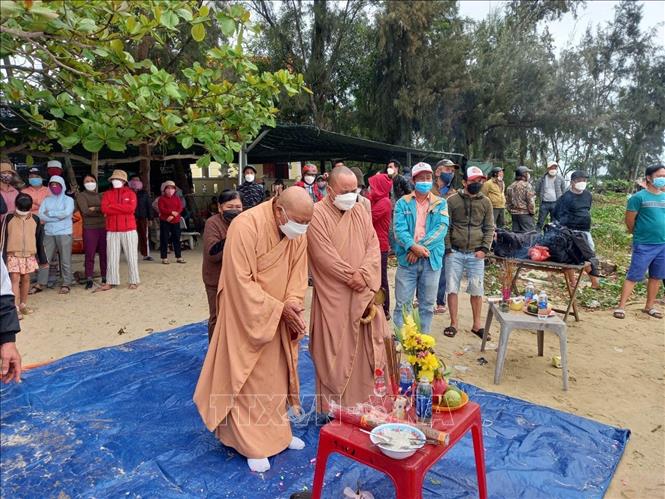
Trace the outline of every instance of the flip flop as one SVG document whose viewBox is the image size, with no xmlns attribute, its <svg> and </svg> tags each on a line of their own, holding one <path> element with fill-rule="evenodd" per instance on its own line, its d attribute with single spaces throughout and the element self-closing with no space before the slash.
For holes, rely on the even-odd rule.
<svg viewBox="0 0 665 499">
<path fill-rule="evenodd" d="M 653 307 L 649 309 L 643 309 L 642 312 L 645 313 L 651 317 L 658 319 L 662 319 L 663 317 L 663 313 L 654 307 Z"/>
<path fill-rule="evenodd" d="M 59 291 L 59 294 L 69 294 L 70 292 L 70 287 L 68 286 L 62 286 Z"/>
<path fill-rule="evenodd" d="M 622 309 L 615 309 L 613 313 L 613 317 L 619 319 L 625 319 L 625 317 L 626 315 L 624 310 Z"/>
<path fill-rule="evenodd" d="M 484 332 L 484 328 L 479 328 L 481 329 L 475 330 L 471 329 L 471 332 L 475 335 L 479 337 L 481 339 L 483 339 Z M 487 341 L 491 341 L 491 337 L 490 334 L 487 334 L 487 338 L 486 339 Z"/>
<path fill-rule="evenodd" d="M 445 305 L 437 305 L 434 309 L 434 314 L 445 314 L 447 310 Z"/>
<path fill-rule="evenodd" d="M 33 285 L 30 289 L 28 293 L 29 295 L 33 295 L 41 292 L 44 291 L 43 287 L 37 285 Z"/>
<path fill-rule="evenodd" d="M 444 336 L 451 338 L 455 337 L 457 333 L 457 329 L 453 326 L 449 326 L 445 328 L 443 332 Z"/>
</svg>

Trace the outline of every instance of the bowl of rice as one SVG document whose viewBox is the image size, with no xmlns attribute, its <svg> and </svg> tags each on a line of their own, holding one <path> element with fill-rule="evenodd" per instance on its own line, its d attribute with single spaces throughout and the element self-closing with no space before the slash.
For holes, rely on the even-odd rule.
<svg viewBox="0 0 665 499">
<path fill-rule="evenodd" d="M 407 424 L 399 423 L 389 423 L 377 426 L 370 432 L 370 440 L 380 449 L 383 454 L 394 459 L 401 460 L 412 456 L 419 449 L 425 445 L 426 438 L 424 433 L 417 428 Z"/>
</svg>

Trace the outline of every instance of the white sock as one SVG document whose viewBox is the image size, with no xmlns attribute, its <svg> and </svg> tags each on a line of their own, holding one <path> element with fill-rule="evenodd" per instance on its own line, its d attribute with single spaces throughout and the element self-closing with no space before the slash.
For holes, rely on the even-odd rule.
<svg viewBox="0 0 665 499">
<path fill-rule="evenodd" d="M 288 447 L 289 449 L 296 450 L 300 450 L 304 449 L 305 445 L 305 442 L 297 437 L 293 436 L 291 442 Z"/>
<path fill-rule="evenodd" d="M 255 459 L 247 458 L 247 462 L 249 467 L 251 471 L 260 473 L 267 472 L 270 468 L 270 464 L 268 458 Z"/>
</svg>

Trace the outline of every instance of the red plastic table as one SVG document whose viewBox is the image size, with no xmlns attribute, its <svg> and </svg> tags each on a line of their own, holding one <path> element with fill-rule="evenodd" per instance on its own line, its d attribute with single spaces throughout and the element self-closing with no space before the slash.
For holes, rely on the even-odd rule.
<svg viewBox="0 0 665 499">
<path fill-rule="evenodd" d="M 455 412 L 435 413 L 432 426 L 437 429 L 447 432 L 450 440 L 448 446 L 426 445 L 412 456 L 404 460 L 394 460 L 384 455 L 358 427 L 345 423 L 334 421 L 323 426 L 320 432 L 313 488 L 313 499 L 319 499 L 322 491 L 327 460 L 330 454 L 337 453 L 374 468 L 388 475 L 394 483 L 397 499 L 421 499 L 423 482 L 428 470 L 470 430 L 472 435 L 478 483 L 479 497 L 483 499 L 487 498 L 487 492 L 481 415 L 479 405 L 470 401 L 465 407 Z"/>
</svg>

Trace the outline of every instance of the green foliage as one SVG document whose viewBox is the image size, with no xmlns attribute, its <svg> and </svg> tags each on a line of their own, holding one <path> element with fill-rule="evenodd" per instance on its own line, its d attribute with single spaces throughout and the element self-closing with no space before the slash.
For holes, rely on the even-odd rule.
<svg viewBox="0 0 665 499">
<path fill-rule="evenodd" d="M 13 2 L 3 0 L 0 29 L 3 64 L 8 76 L 0 81 L 0 89 L 10 105 L 21 107 L 22 115 L 49 140 L 56 140 L 65 150 L 79 143 L 92 154 L 106 147 L 114 151 L 124 151 L 128 145 L 148 144 L 152 147 L 178 142 L 185 148 L 197 147 L 224 164 L 266 125 L 274 125 L 277 111 L 275 105 L 281 92 L 294 96 L 304 88 L 303 76 L 284 71 L 261 72 L 242 49 L 242 32 L 250 16 L 242 6 L 225 4 L 213 9 L 194 0 L 145 0 L 138 2 L 96 0 Z M 205 41 L 208 32 L 221 32 L 223 39 L 217 38 L 197 48 L 191 64 L 183 66 L 178 58 L 189 42 L 188 35 L 197 43 Z M 153 61 L 148 57 L 151 52 L 157 57 Z M 22 64 L 6 63 L 21 60 Z"/>
</svg>

